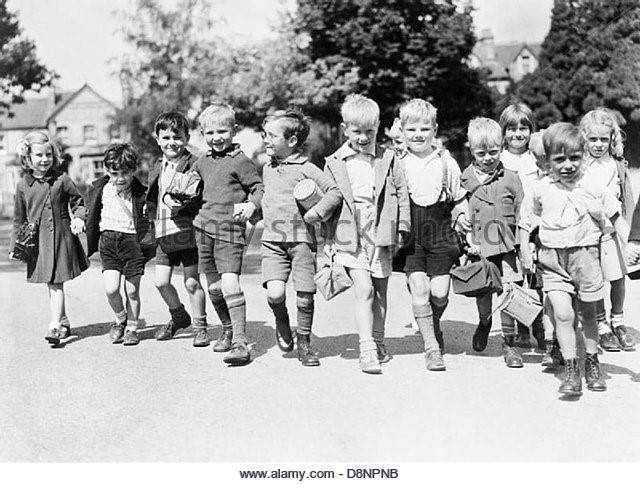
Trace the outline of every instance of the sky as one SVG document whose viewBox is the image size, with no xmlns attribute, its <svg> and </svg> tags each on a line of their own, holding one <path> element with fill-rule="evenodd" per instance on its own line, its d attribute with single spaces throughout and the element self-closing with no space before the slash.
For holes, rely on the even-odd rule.
<svg viewBox="0 0 640 484">
<path fill-rule="evenodd" d="M 48 67 L 60 74 L 59 87 L 65 90 L 77 89 L 87 82 L 102 95 L 117 103 L 121 100 L 120 88 L 114 73 L 117 67 L 117 60 L 126 47 L 119 33 L 121 19 L 116 12 L 131 9 L 135 0 L 8 0 L 9 10 L 16 12 L 25 35 L 36 43 L 38 56 Z M 541 42 L 548 31 L 553 0 L 474 0 L 474 21 L 478 32 L 482 29 L 490 28 L 497 43 L 514 41 Z M 215 14 L 224 20 L 225 26 L 229 33 L 241 39 L 261 39 L 272 35 L 278 12 L 295 4 L 295 0 L 211 0 Z M 169 4 L 176 0 L 166 0 Z"/>
</svg>

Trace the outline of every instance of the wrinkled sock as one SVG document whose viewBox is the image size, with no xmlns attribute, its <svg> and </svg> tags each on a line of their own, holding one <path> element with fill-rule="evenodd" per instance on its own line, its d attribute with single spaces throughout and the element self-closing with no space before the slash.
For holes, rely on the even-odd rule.
<svg viewBox="0 0 640 484">
<path fill-rule="evenodd" d="M 115 314 L 115 319 L 117 324 L 125 324 L 127 321 L 127 313 L 126 309 L 124 309 L 120 312 Z"/>
<path fill-rule="evenodd" d="M 425 304 L 423 305 L 412 305 L 413 313 L 421 334 L 423 338 L 425 350 L 428 351 L 431 349 L 440 348 L 435 337 L 434 329 L 432 308 L 430 304 Z"/>
<path fill-rule="evenodd" d="M 138 326 L 138 320 L 128 320 L 125 329 L 125 331 L 128 331 L 137 332 Z"/>
<path fill-rule="evenodd" d="M 232 343 L 246 343 L 247 341 L 245 332 L 246 330 L 246 300 L 243 292 L 239 292 L 239 293 L 228 295 L 224 297 L 227 306 L 229 311 L 233 332 Z"/>
<path fill-rule="evenodd" d="M 360 339 L 359 344 L 360 352 L 361 356 L 364 352 L 371 351 L 376 351 L 377 348 L 373 338 L 367 338 L 363 339 Z"/>
<path fill-rule="evenodd" d="M 314 311 L 314 303 L 313 294 L 309 293 L 311 295 L 299 295 L 296 297 L 297 315 L 297 332 L 304 335 L 308 335 L 311 333 Z"/>
<path fill-rule="evenodd" d="M 432 297 L 430 301 L 433 315 L 434 332 L 438 332 L 442 330 L 440 325 L 442 316 L 448 305 L 449 301 L 448 299 L 435 301 L 437 300 Z"/>
<path fill-rule="evenodd" d="M 231 319 L 228 307 L 222 292 L 220 289 L 219 289 L 209 291 L 210 299 L 224 330 L 231 330 L 232 328 Z"/>
<path fill-rule="evenodd" d="M 193 327 L 197 329 L 205 329 L 207 328 L 207 324 L 206 315 L 202 315 L 204 316 L 194 316 L 193 319 Z"/>
<path fill-rule="evenodd" d="M 60 320 L 60 326 L 64 326 L 69 327 L 70 325 L 70 323 L 68 318 L 65 314 Z"/>
<path fill-rule="evenodd" d="M 505 337 L 512 336 L 516 336 L 516 327 L 515 320 L 511 317 L 502 312 L 501 313 L 501 323 L 502 335 Z"/>
</svg>

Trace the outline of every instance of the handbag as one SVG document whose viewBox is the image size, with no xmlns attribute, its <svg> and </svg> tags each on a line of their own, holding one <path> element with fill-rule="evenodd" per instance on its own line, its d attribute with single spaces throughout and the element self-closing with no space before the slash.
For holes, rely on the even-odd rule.
<svg viewBox="0 0 640 484">
<path fill-rule="evenodd" d="M 525 277 L 522 287 L 514 283 L 508 284 L 503 296 L 498 303 L 494 312 L 499 310 L 505 313 L 521 323 L 530 327 L 543 309 L 542 303 L 536 290 L 530 288 L 530 281 Z"/>
<path fill-rule="evenodd" d="M 37 219 L 32 222 L 26 221 L 19 227 L 12 255 L 13 259 L 26 263 L 34 262 L 37 259 L 39 250 L 39 226 L 46 203 L 46 199 Z"/>
<path fill-rule="evenodd" d="M 453 267 L 450 271 L 452 285 L 454 293 L 470 297 L 474 297 L 483 296 L 487 294 L 502 292 L 502 285 L 500 272 L 497 266 L 493 263 L 485 258 L 481 258 L 471 263 L 467 257 L 466 262 L 459 266 Z"/>
<path fill-rule="evenodd" d="M 163 202 L 167 195 L 174 199 L 174 200 L 183 204 L 188 202 L 199 196 L 201 183 L 202 179 L 198 172 L 194 171 L 190 171 L 185 173 L 176 172 L 165 190 L 163 197 Z"/>
<path fill-rule="evenodd" d="M 317 273 L 314 277 L 315 284 L 326 300 L 330 300 L 339 294 L 345 291 L 353 285 L 353 282 L 342 265 L 335 261 L 335 250 L 330 255 L 329 259 Z"/>
</svg>

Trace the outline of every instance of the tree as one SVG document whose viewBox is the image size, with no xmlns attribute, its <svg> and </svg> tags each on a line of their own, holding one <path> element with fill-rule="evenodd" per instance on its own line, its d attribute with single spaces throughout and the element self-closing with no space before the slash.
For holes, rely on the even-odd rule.
<svg viewBox="0 0 640 484">
<path fill-rule="evenodd" d="M 306 52 L 312 62 L 323 62 L 329 67 L 340 65 L 356 68 L 359 78 L 355 87 L 358 91 L 375 99 L 380 105 L 383 124 L 390 125 L 399 105 L 410 98 L 419 97 L 432 101 L 439 110 L 440 133 L 445 135 L 451 143 L 460 145 L 468 119 L 489 109 L 491 104 L 490 92 L 482 82 L 481 72 L 472 69 L 467 62 L 475 43 L 470 9 L 459 11 L 453 0 L 298 0 L 296 31 L 309 35 L 309 43 Z M 327 106 L 326 111 L 332 113 L 335 121 L 338 114 L 337 105 Z"/>
<path fill-rule="evenodd" d="M 132 50 L 123 57 L 119 71 L 125 107 L 119 115 L 119 121 L 129 129 L 133 141 L 145 155 L 158 151 L 152 132 L 155 118 L 161 111 L 172 110 L 186 111 L 199 109 L 203 99 L 209 99 L 215 91 L 215 82 L 223 68 L 217 61 L 219 51 L 223 49 L 224 43 L 212 33 L 214 23 L 206 0 L 180 0 L 171 8 L 160 0 L 138 0 L 133 12 L 124 14 L 122 33 Z"/>
<path fill-rule="evenodd" d="M 45 67 L 37 58 L 35 44 L 30 40 L 24 37 L 16 15 L 7 9 L 6 0 L 0 0 L 0 112 L 8 110 L 11 104 L 24 102 L 24 92 L 30 90 L 38 92 L 43 88 L 50 85 L 56 74 Z"/>
<path fill-rule="evenodd" d="M 534 73 L 524 78 L 516 88 L 517 95 L 534 109 L 539 124 L 544 127 L 556 121 L 578 122 L 583 114 L 596 107 L 605 106 L 617 112 L 621 123 L 626 125 L 628 140 L 627 152 L 631 160 L 637 160 L 640 149 L 640 73 L 637 68 L 640 57 L 640 6 L 636 0 L 614 0 L 607 2 L 596 0 L 555 0 L 550 30 L 543 43 L 539 67 Z"/>
</svg>

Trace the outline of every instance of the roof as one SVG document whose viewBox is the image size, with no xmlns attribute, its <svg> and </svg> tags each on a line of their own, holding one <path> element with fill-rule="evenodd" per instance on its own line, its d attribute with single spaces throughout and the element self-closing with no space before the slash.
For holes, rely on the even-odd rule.
<svg viewBox="0 0 640 484">
<path fill-rule="evenodd" d="M 24 103 L 12 105 L 11 110 L 14 116 L 10 117 L 8 112 L 4 112 L 0 114 L 0 129 L 29 129 L 46 127 L 49 113 L 53 106 L 53 100 L 49 97 L 40 97 L 36 98 L 26 99 Z"/>
<path fill-rule="evenodd" d="M 46 128 L 50 120 L 58 114 L 82 92 L 87 89 L 102 100 L 115 108 L 111 102 L 99 94 L 92 87 L 85 83 L 81 88 L 75 91 L 65 91 L 58 94 L 58 102 L 54 104 L 54 100 L 52 95 L 29 98 L 25 99 L 24 103 L 12 105 L 10 109 L 13 114 L 11 118 L 7 112 L 0 113 L 0 130 L 23 129 Z"/>
<path fill-rule="evenodd" d="M 491 60 L 487 59 L 486 54 L 487 47 L 479 41 L 474 48 L 473 53 L 478 59 L 482 67 L 489 70 L 491 78 L 505 78 L 509 77 L 508 70 L 509 66 L 511 65 L 524 49 L 528 49 L 537 59 L 541 50 L 541 44 L 529 44 L 521 42 L 517 42 L 505 44 L 497 44 L 492 47 L 496 58 Z"/>
</svg>

